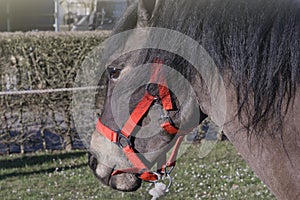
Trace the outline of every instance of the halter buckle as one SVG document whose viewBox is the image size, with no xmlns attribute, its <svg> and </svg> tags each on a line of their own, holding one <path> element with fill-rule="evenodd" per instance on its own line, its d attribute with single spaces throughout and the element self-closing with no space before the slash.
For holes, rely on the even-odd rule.
<svg viewBox="0 0 300 200">
<path fill-rule="evenodd" d="M 128 146 L 132 147 L 132 144 L 130 140 L 131 138 L 131 136 L 128 137 L 128 138 L 120 131 L 122 130 L 116 130 L 115 133 L 117 133 L 117 139 L 118 139 L 116 143 L 119 147 L 119 148 L 123 149 L 124 147 Z"/>
</svg>

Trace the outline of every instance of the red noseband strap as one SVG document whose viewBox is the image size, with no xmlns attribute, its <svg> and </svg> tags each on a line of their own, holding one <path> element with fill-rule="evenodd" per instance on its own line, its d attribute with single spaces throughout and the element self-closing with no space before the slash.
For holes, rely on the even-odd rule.
<svg viewBox="0 0 300 200">
<path fill-rule="evenodd" d="M 119 145 L 123 150 L 125 154 L 130 161 L 134 166 L 134 168 L 118 170 L 114 171 L 111 175 L 115 175 L 123 173 L 130 173 L 139 174 L 139 178 L 143 180 L 150 181 L 156 181 L 158 178 L 156 173 L 150 172 L 146 166 L 141 160 L 136 153 L 133 148 L 130 139 L 130 137 L 134 129 L 146 113 L 157 99 L 159 99 L 161 103 L 164 110 L 167 111 L 173 109 L 170 92 L 167 86 L 166 80 L 162 72 L 160 72 L 163 65 L 163 61 L 156 59 L 152 66 L 152 74 L 149 83 L 157 83 L 159 91 L 159 98 L 152 95 L 146 90 L 145 94 L 139 103 L 138 103 L 128 119 L 121 130 L 115 131 L 112 130 L 103 124 L 99 118 L 96 127 L 97 131 L 111 141 Z M 182 136 L 180 136 L 174 148 L 170 158 L 164 167 L 171 167 L 175 166 L 175 162 L 179 146 L 182 140 Z M 167 121 L 160 125 L 164 130 L 170 134 L 176 134 L 179 130 L 169 122 L 171 121 Z M 163 171 L 164 169 L 160 170 Z"/>
</svg>

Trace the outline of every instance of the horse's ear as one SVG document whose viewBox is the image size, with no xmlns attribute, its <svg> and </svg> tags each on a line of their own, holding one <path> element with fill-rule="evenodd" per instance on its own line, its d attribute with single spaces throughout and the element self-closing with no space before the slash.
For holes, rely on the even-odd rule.
<svg viewBox="0 0 300 200">
<path fill-rule="evenodd" d="M 152 18 L 154 10 L 155 10 L 156 2 L 158 0 L 139 0 L 138 11 L 138 27 L 143 27 L 147 26 L 150 19 Z"/>
<path fill-rule="evenodd" d="M 118 21 L 113 30 L 113 34 L 115 34 L 126 31 L 132 29 L 136 28 L 137 22 L 137 15 L 138 5 L 136 1 L 135 3 L 131 4 L 121 19 Z"/>
</svg>

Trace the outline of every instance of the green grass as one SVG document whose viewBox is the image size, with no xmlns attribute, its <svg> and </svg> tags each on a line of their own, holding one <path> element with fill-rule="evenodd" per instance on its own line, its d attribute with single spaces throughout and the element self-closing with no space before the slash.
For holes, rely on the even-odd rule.
<svg viewBox="0 0 300 200">
<path fill-rule="evenodd" d="M 84 151 L 74 151 L 70 153 L 41 153 L 23 156 L 18 155 L 4 156 L 0 157 L 0 200 L 17 199 L 73 199 L 129 199 L 152 199 L 148 193 L 151 186 L 149 183 L 144 183 L 141 189 L 133 193 L 121 193 L 101 185 L 92 174 L 87 165 L 87 153 Z M 215 199 L 220 200 L 227 199 L 231 200 L 238 199 L 275 199 L 266 187 L 254 174 L 242 159 L 236 152 L 229 142 L 219 142 L 208 156 L 202 159 L 198 158 L 199 150 L 199 145 L 192 145 L 186 153 L 178 160 L 177 165 L 172 174 L 175 180 L 170 192 L 162 199 L 166 200 L 183 199 Z"/>
</svg>

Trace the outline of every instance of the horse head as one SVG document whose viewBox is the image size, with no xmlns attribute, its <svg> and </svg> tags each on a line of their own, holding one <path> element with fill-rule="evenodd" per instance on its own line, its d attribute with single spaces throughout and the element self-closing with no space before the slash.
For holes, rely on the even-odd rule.
<svg viewBox="0 0 300 200">
<path fill-rule="evenodd" d="M 126 53 L 113 60 L 106 68 L 108 80 L 107 86 L 108 86 L 104 109 L 97 123 L 97 128 L 92 137 L 90 145 L 90 149 L 89 164 L 96 177 L 105 184 L 115 189 L 123 191 L 133 191 L 139 188 L 142 180 L 154 182 L 161 178 L 167 167 L 173 168 L 176 155 L 167 160 L 166 153 L 175 145 L 181 142 L 183 133 L 190 131 L 207 117 L 201 110 L 197 101 L 197 98 L 192 89 L 178 79 L 190 80 L 196 78 L 190 76 L 186 73 L 182 72 L 182 64 L 191 69 L 188 71 L 193 71 L 193 67 L 183 58 L 172 53 L 159 49 L 152 49 L 146 48 Z M 136 7 L 130 8 L 127 15 L 131 16 L 137 10 L 137 19 L 134 27 L 144 27 L 149 26 L 149 21 L 155 10 L 157 5 L 157 1 L 140 1 Z M 128 21 L 124 21 L 115 30 L 124 29 L 124 24 L 128 24 Z M 157 164 L 157 170 L 150 170 L 156 164 Z M 172 154 L 176 154 L 177 146 Z M 132 20 L 129 16 L 129 20 L 132 24 Z M 125 27 L 129 29 L 133 27 Z"/>
</svg>

